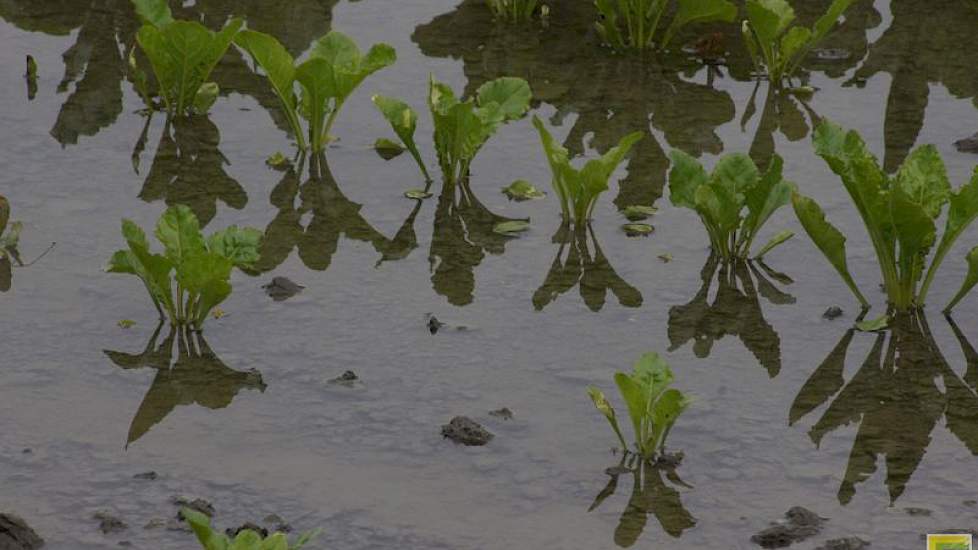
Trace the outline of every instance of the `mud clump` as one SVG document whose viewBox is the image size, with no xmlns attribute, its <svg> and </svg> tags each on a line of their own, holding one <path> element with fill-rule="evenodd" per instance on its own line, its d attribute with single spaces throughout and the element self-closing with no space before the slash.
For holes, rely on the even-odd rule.
<svg viewBox="0 0 978 550">
<path fill-rule="evenodd" d="M 351 370 L 347 370 L 339 376 L 330 380 L 326 383 L 333 385 L 353 386 L 359 379 L 358 375 Z"/>
<path fill-rule="evenodd" d="M 180 496 L 176 496 L 171 499 L 171 503 L 177 506 L 181 507 L 181 510 L 177 514 L 177 519 L 181 520 L 185 520 L 182 513 L 182 509 L 186 507 L 201 513 L 210 518 L 213 518 L 216 512 L 214 506 L 207 500 L 200 498 L 191 499 L 188 497 Z"/>
<path fill-rule="evenodd" d="M 153 481 L 157 480 L 159 476 L 155 471 L 149 471 L 141 473 L 133 475 L 133 478 L 138 480 Z"/>
<path fill-rule="evenodd" d="M 304 286 L 298 284 L 285 277 L 277 276 L 272 279 L 272 281 L 266 284 L 261 287 L 267 292 L 265 293 L 275 301 L 283 301 L 296 295 L 304 289 Z"/>
<path fill-rule="evenodd" d="M 816 550 L 866 550 L 870 545 L 870 543 L 858 537 L 844 537 L 846 538 L 833 539 L 826 541 L 824 545 L 818 547 Z"/>
<path fill-rule="evenodd" d="M 94 514 L 93 519 L 99 520 L 99 529 L 103 535 L 107 535 L 127 530 L 129 526 L 122 520 L 116 516 L 106 511 L 99 511 Z"/>
<path fill-rule="evenodd" d="M 507 420 L 513 420 L 514 416 L 513 412 L 507 407 L 503 407 L 496 410 L 489 411 L 488 415 Z"/>
<path fill-rule="evenodd" d="M 4 513 L 0 513 L 0 550 L 32 550 L 40 548 L 44 545 L 44 541 L 34 530 L 29 527 L 25 521 L 16 515 Z"/>
<path fill-rule="evenodd" d="M 782 548 L 806 539 L 817 534 L 826 520 L 815 513 L 800 506 L 794 506 L 786 512 L 784 520 L 761 531 L 751 537 L 751 541 L 765 548 Z"/>
<path fill-rule="evenodd" d="M 833 320 L 838 318 L 842 316 L 844 312 L 840 307 L 836 306 L 832 306 L 827 309 L 823 314 L 823 318 L 829 320 Z"/>
<path fill-rule="evenodd" d="M 251 522 L 244 522 L 241 526 L 234 528 L 229 528 L 225 530 L 225 533 L 229 538 L 234 539 L 242 531 L 250 530 L 260 535 L 263 539 L 269 536 L 268 530 L 258 525 Z"/>
<path fill-rule="evenodd" d="M 456 442 L 468 446 L 484 446 L 495 436 L 479 424 L 467 417 L 461 416 L 456 416 L 447 424 L 442 426 L 441 432 L 443 436 Z"/>
</svg>

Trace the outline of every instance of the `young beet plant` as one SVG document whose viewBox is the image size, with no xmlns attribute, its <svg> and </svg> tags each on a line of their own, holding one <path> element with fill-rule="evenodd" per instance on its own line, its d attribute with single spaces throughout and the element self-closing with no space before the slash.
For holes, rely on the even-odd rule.
<svg viewBox="0 0 978 550">
<path fill-rule="evenodd" d="M 150 62 L 159 87 L 159 93 L 170 116 L 182 116 L 194 113 L 206 113 L 217 97 L 219 89 L 216 83 L 208 82 L 212 70 L 224 55 L 242 24 L 240 19 L 231 19 L 221 31 L 214 33 L 196 21 L 175 21 L 165 0 L 133 0 L 136 11 L 144 23 L 137 33 L 137 42 Z M 145 78 L 136 67 L 134 58 L 130 57 L 130 66 L 134 70 L 138 88 L 144 99 L 148 99 Z"/>
<path fill-rule="evenodd" d="M 471 163 L 482 147 L 502 124 L 522 118 L 528 110 L 532 94 L 528 83 L 521 78 L 501 77 L 482 85 L 477 91 L 475 97 L 462 100 L 456 98 L 451 88 L 430 77 L 428 102 L 434 125 L 434 140 L 439 164 L 445 183 L 450 184 L 464 180 L 468 175 Z M 417 113 L 403 101 L 375 94 L 371 99 L 391 125 L 396 135 L 418 164 L 426 180 L 431 179 L 417 148 L 414 138 L 417 120 Z"/>
<path fill-rule="evenodd" d="M 781 86 L 784 80 L 792 76 L 806 56 L 817 43 L 825 37 L 842 15 L 855 0 L 834 0 L 824 15 L 817 20 L 811 29 L 800 26 L 790 26 L 795 19 L 794 10 L 786 0 L 747 0 L 746 5 L 747 18 L 742 25 L 742 32 L 750 54 L 755 66 L 759 72 L 766 70 L 770 82 L 776 86 Z"/>
<path fill-rule="evenodd" d="M 674 378 L 671 370 L 666 362 L 656 353 L 646 353 L 634 364 L 632 373 L 616 372 L 614 378 L 628 411 L 633 426 L 635 438 L 635 452 L 646 460 L 652 459 L 659 452 L 664 449 L 666 437 L 679 416 L 687 407 L 689 403 L 688 397 L 678 390 L 669 388 Z M 623 450 L 627 452 L 629 448 L 619 426 L 615 410 L 601 391 L 590 385 L 587 391 L 596 408 L 605 416 L 618 438 Z"/>
<path fill-rule="evenodd" d="M 233 267 L 248 268 L 259 259 L 259 249 L 262 233 L 256 229 L 231 226 L 204 239 L 197 218 L 187 206 L 179 205 L 167 209 L 157 223 L 155 234 L 164 247 L 164 254 L 152 254 L 145 232 L 131 220 L 122 220 L 122 234 L 128 245 L 128 250 L 118 250 L 111 258 L 107 271 L 136 275 L 144 284 L 161 317 L 167 316 L 174 325 L 200 330 L 209 312 L 231 294 L 230 275 Z"/>
<path fill-rule="evenodd" d="M 597 30 L 604 42 L 618 50 L 644 50 L 654 48 L 665 49 L 681 28 L 689 24 L 719 21 L 730 22 L 736 17 L 737 9 L 734 4 L 726 0 L 595 0 L 595 6 L 599 13 L 600 18 L 596 25 Z M 668 26 L 660 36 L 658 31 L 663 24 L 663 17 L 667 12 L 674 13 Z"/>
<path fill-rule="evenodd" d="M 260 534 L 250 529 L 243 529 L 232 539 L 211 527 L 210 518 L 200 512 L 187 508 L 181 508 L 181 515 L 191 526 L 203 550 L 299 550 L 319 534 L 319 530 L 301 534 L 296 542 L 290 544 L 286 535 L 279 532 L 263 538 Z"/>
<path fill-rule="evenodd" d="M 713 250 L 725 260 L 747 259 L 758 233 L 774 212 L 789 202 L 795 185 L 782 178 L 783 160 L 774 154 L 767 172 L 762 174 L 748 155 L 732 154 L 722 157 L 709 176 L 698 160 L 676 149 L 671 156 L 672 166 L 669 176 L 670 201 L 676 206 L 692 209 L 698 214 L 709 235 Z M 759 258 L 794 235 L 791 231 L 784 231 L 774 236 L 754 258 Z"/>
<path fill-rule="evenodd" d="M 841 179 L 868 232 L 877 257 L 890 306 L 901 312 L 924 306 L 937 271 L 957 240 L 978 215 L 978 168 L 970 181 L 956 191 L 952 191 L 941 156 L 932 145 L 920 146 L 909 155 L 893 178 L 886 175 L 857 132 L 847 131 L 828 121 L 823 121 L 815 130 L 813 137 L 816 152 Z M 844 235 L 825 219 L 825 213 L 815 201 L 796 192 L 793 196 L 794 208 L 803 227 L 864 307 L 869 307 L 869 303 L 860 291 L 848 270 Z M 978 282 L 978 246 L 966 255 L 969 270 L 964 283 L 944 312 L 949 312 Z M 938 243 L 936 222 L 947 204 L 949 205 L 944 233 Z M 928 268 L 927 258 L 936 243 L 936 251 Z"/>
<path fill-rule="evenodd" d="M 489 7 L 495 17 L 513 23 L 527 22 L 531 19 L 538 2 L 537 0 L 486 0 Z"/>
<path fill-rule="evenodd" d="M 590 160 L 579 170 L 571 165 L 568 151 L 555 140 L 538 117 L 534 116 L 533 123 L 539 132 L 544 151 L 552 171 L 552 186 L 561 203 L 562 213 L 565 220 L 580 225 L 590 220 L 599 195 L 608 189 L 608 180 L 636 142 L 642 138 L 641 132 L 634 132 L 625 136 L 600 158 Z"/>
<path fill-rule="evenodd" d="M 363 56 L 354 41 L 338 31 L 330 32 L 316 41 L 307 60 L 297 65 L 289 52 L 272 36 L 254 30 L 243 30 L 235 39 L 235 43 L 247 52 L 265 73 L 284 110 L 300 149 L 305 150 L 307 145 L 300 122 L 300 117 L 308 122 L 308 146 L 316 153 L 321 152 L 331 139 L 330 131 L 344 103 L 368 76 L 396 62 L 396 52 L 391 46 L 381 43 L 375 45 Z M 301 95 L 295 93 L 295 83 L 298 83 Z"/>
</svg>

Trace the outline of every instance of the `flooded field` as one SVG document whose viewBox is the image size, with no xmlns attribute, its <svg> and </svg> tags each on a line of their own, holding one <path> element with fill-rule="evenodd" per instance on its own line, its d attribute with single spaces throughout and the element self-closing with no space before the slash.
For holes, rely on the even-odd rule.
<svg viewBox="0 0 978 550">
<path fill-rule="evenodd" d="M 813 550 L 836 538 L 859 537 L 879 549 L 923 549 L 926 533 L 978 529 L 978 296 L 970 294 L 946 318 L 941 312 L 969 273 L 965 256 L 978 242 L 978 228 L 965 230 L 938 272 L 923 313 L 895 316 L 883 332 L 855 330 L 855 323 L 888 311 L 872 242 L 841 181 L 812 147 L 812 130 L 822 117 L 859 132 L 888 175 L 895 173 L 918 145 L 934 144 L 955 190 L 970 180 L 978 160 L 978 53 L 973 46 L 978 4 L 968 0 L 854 2 L 839 25 L 806 57 L 796 80 L 815 90 L 779 90 L 758 76 L 736 22 L 691 25 L 678 32 L 669 53 L 617 53 L 600 43 L 591 1 L 552 0 L 548 16 L 520 25 L 495 21 L 484 0 L 204 0 L 171 3 L 173 16 L 218 30 L 232 17 L 275 38 L 299 61 L 329 29 L 347 34 L 363 49 L 382 41 L 396 49 L 397 62 L 367 77 L 336 116 L 327 150 L 279 170 L 265 163 L 277 151 L 291 160 L 297 152 L 288 117 L 268 81 L 239 46 L 232 44 L 210 75 L 221 91 L 208 114 L 174 118 L 146 110 L 128 62 L 141 23 L 129 0 L 0 0 L 0 194 L 9 201 L 10 219 L 23 222 L 18 249 L 23 267 L 12 260 L 0 292 L 0 510 L 22 517 L 52 549 L 88 550 L 120 546 L 160 550 L 197 548 L 195 538 L 176 516 L 178 495 L 210 502 L 216 528 L 287 522 L 295 533 L 323 529 L 307 549 L 761 548 L 752 538 L 797 505 L 828 519 L 790 547 Z M 745 152 L 762 168 L 783 157 L 784 177 L 817 202 L 847 239 L 849 270 L 874 308 L 862 318 L 857 300 L 801 226 L 790 203 L 773 214 L 754 248 L 784 229 L 797 234 L 758 262 L 720 261 L 697 214 L 669 201 L 670 152 L 680 149 L 711 169 L 722 155 Z M 198 335 L 162 323 L 138 278 L 105 271 L 113 252 L 125 246 L 119 222 L 128 218 L 150 233 L 165 209 L 187 205 L 207 234 L 237 224 L 262 231 L 259 259 L 230 275 L 234 291 Z M 647 352 L 661 353 L 690 403 L 668 434 L 667 450 L 683 457 L 622 469 L 618 439 L 587 396 L 588 385 L 599 387 L 616 408 L 628 442 L 632 429 L 613 378 Z M 500 76 L 521 77 L 533 91 L 529 113 L 499 126 L 457 183 L 442 181 L 428 108 L 429 75 L 467 97 Z M 579 230 L 565 228 L 534 114 L 579 163 L 606 153 L 631 131 L 641 134 Z M 401 99 L 418 111 L 416 145 L 433 179 L 427 200 L 405 199 L 404 192 L 427 185 L 410 153 L 383 160 L 373 144 L 395 133 L 370 99 L 374 93 Z M 471 418 L 495 435 L 485 446 L 464 446 L 442 436 L 442 426 L 458 415 Z M 648 236 L 627 236 L 623 211 L 633 206 L 656 206 Z M 500 189 L 522 178 L 548 194 L 540 200 L 511 201 Z M 810 26 L 831 2 L 795 1 L 799 21 Z M 529 220 L 529 228 L 514 237 L 493 231 L 500 222 Z M 27 54 L 36 61 L 35 90 L 24 77 Z M 837 319 L 822 316 L 830 306 L 843 309 Z"/>
</svg>

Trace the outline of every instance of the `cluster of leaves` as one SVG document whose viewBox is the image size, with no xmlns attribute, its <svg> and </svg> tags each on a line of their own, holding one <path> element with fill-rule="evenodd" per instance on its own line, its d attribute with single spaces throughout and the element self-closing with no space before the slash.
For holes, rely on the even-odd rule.
<svg viewBox="0 0 978 550">
<path fill-rule="evenodd" d="M 214 530 L 210 524 L 210 518 L 200 512 L 185 507 L 181 509 L 181 513 L 193 530 L 203 550 L 297 550 L 302 548 L 311 540 L 319 534 L 319 530 L 302 534 L 295 543 L 289 543 L 287 536 L 282 533 L 274 533 L 263 539 L 259 533 L 249 529 L 242 529 L 233 540 L 227 536 Z"/>
<path fill-rule="evenodd" d="M 297 65 L 285 47 L 274 36 L 251 30 L 243 30 L 235 39 L 235 44 L 245 50 L 265 73 L 284 110 L 300 149 L 305 150 L 307 146 L 299 119 L 304 118 L 308 124 L 308 146 L 315 152 L 321 152 L 331 139 L 330 131 L 344 103 L 368 76 L 396 62 L 396 53 L 393 47 L 383 43 L 374 44 L 364 56 L 353 40 L 340 32 L 331 31 L 316 41 L 307 60 Z M 295 93 L 296 81 L 301 91 L 301 96 Z"/>
<path fill-rule="evenodd" d="M 942 158 L 934 146 L 924 145 L 911 152 L 894 177 L 887 176 L 856 130 L 848 131 L 829 121 L 822 121 L 812 135 L 816 152 L 841 179 L 868 232 L 877 257 L 889 303 L 895 310 L 904 311 L 925 305 L 927 294 L 937 271 L 957 240 L 978 215 L 978 168 L 970 181 L 954 192 L 951 188 Z M 848 269 L 844 235 L 826 219 L 822 208 L 812 199 L 795 192 L 792 198 L 795 211 L 803 227 L 865 308 L 870 304 L 858 288 Z M 950 311 L 978 282 L 978 246 L 966 255 L 969 270 L 964 283 L 944 312 Z M 944 234 L 938 243 L 936 221 L 949 203 Z M 936 252 L 925 274 L 926 260 L 936 243 Z"/>
<path fill-rule="evenodd" d="M 608 189 L 608 181 L 615 170 L 629 152 L 634 144 L 642 138 L 642 132 L 633 132 L 623 137 L 618 143 L 599 158 L 590 160 L 579 170 L 571 165 L 569 152 L 555 140 L 538 117 L 534 116 L 533 123 L 539 132 L 544 151 L 552 170 L 552 186 L 560 201 L 564 219 L 580 225 L 589 220 L 599 196 Z"/>
<path fill-rule="evenodd" d="M 530 21 L 538 3 L 538 0 L 486 0 L 489 7 L 496 18 L 506 20 L 514 23 Z"/>
<path fill-rule="evenodd" d="M 616 372 L 614 379 L 625 402 L 633 425 L 635 440 L 635 452 L 644 459 L 650 459 L 663 449 L 669 432 L 681 413 L 686 409 L 689 403 L 688 397 L 677 389 L 669 388 L 674 378 L 672 371 L 666 362 L 655 352 L 645 354 L 634 364 L 632 373 Z M 618 438 L 623 450 L 627 451 L 629 448 L 618 424 L 616 412 L 602 392 L 594 386 L 589 386 L 587 391 L 596 408 L 605 416 Z"/>
<path fill-rule="evenodd" d="M 834 0 L 824 15 L 817 20 L 811 29 L 801 26 L 790 26 L 796 17 L 793 8 L 786 0 L 747 0 L 746 5 L 747 18 L 742 25 L 742 33 L 751 57 L 758 71 L 766 69 L 770 82 L 779 87 L 786 78 L 790 78 L 807 55 L 816 44 L 825 37 L 842 15 L 856 0 Z"/>
<path fill-rule="evenodd" d="M 248 268 L 259 259 L 259 248 L 263 233 L 255 229 L 231 226 L 204 239 L 197 218 L 189 208 L 183 205 L 177 205 L 166 210 L 157 223 L 155 235 L 165 248 L 164 254 L 152 254 L 146 233 L 134 222 L 124 219 L 122 223 L 122 234 L 130 248 L 114 252 L 106 271 L 136 275 L 140 278 L 162 318 L 166 314 L 174 325 L 200 330 L 210 311 L 224 301 L 231 293 L 230 275 L 233 267 Z"/>
<path fill-rule="evenodd" d="M 795 185 L 782 178 L 783 160 L 775 154 L 766 173 L 761 173 L 751 158 L 743 153 L 723 156 L 709 176 L 698 160 L 676 149 L 671 155 L 672 167 L 669 176 L 670 200 L 676 206 L 692 209 L 699 215 L 709 235 L 713 250 L 726 261 L 736 258 L 745 259 L 749 256 L 752 245 L 759 231 L 775 211 L 788 203 Z M 755 257 L 760 258 L 769 251 L 792 237 L 793 232 L 785 231 L 774 236 Z"/>
<path fill-rule="evenodd" d="M 457 98 L 449 86 L 435 80 L 433 76 L 429 80 L 428 104 L 434 123 L 434 140 L 439 164 L 445 183 L 450 184 L 464 180 L 468 176 L 470 164 L 482 147 L 502 124 L 522 118 L 529 108 L 532 93 L 526 80 L 514 77 L 501 77 L 486 83 L 479 87 L 474 97 L 463 100 Z M 431 180 L 414 140 L 417 121 L 417 113 L 403 101 L 375 94 L 372 99 L 374 103 L 391 125 L 396 135 L 418 164 L 426 180 Z"/>
<path fill-rule="evenodd" d="M 219 89 L 216 83 L 208 81 L 212 70 L 224 55 L 243 23 L 241 19 L 235 18 L 230 20 L 221 31 L 215 33 L 197 22 L 174 20 L 166 0 L 132 0 L 138 15 L 144 23 L 137 33 L 137 42 L 152 66 L 166 110 L 172 116 L 181 116 L 193 113 L 206 113 L 217 97 Z M 134 59 L 130 55 L 130 66 L 134 73 L 134 80 L 145 101 L 149 99 L 145 76 L 139 71 Z"/>
<path fill-rule="evenodd" d="M 597 30 L 604 42 L 619 50 L 644 50 L 654 48 L 665 49 L 679 30 L 689 24 L 719 21 L 732 22 L 737 14 L 737 6 L 726 0 L 631 0 L 595 0 L 595 6 L 599 13 L 600 18 L 596 25 Z M 658 36 L 663 16 L 670 11 L 675 11 L 672 19 L 662 35 Z"/>
</svg>

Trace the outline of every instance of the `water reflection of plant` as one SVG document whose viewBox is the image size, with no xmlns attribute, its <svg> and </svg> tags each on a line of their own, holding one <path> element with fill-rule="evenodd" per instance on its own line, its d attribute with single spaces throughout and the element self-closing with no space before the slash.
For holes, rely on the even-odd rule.
<svg viewBox="0 0 978 550">
<path fill-rule="evenodd" d="M 809 431 L 810 439 L 819 446 L 825 434 L 855 422 L 859 426 L 838 494 L 841 504 L 850 502 L 856 491 L 856 486 L 876 473 L 880 455 L 885 456 L 886 474 L 885 482 L 892 503 L 898 499 L 921 462 L 932 439 L 931 433 L 943 417 L 946 428 L 974 455 L 978 457 L 978 353 L 949 316 L 948 321 L 963 351 L 967 364 L 966 372 L 961 377 L 952 369 L 940 350 L 922 313 L 913 312 L 895 315 L 888 331 L 876 334 L 874 344 L 860 368 L 847 382 L 844 376 L 847 351 L 856 334 L 853 328 L 849 330 L 801 388 L 790 409 L 789 424 L 794 424 L 807 415 L 827 403 L 827 407 Z"/>
<path fill-rule="evenodd" d="M 764 319 L 760 301 L 760 296 L 777 305 L 794 303 L 794 297 L 780 290 L 767 276 L 783 284 L 789 284 L 793 281 L 785 275 L 774 271 L 761 262 L 751 262 L 740 260 L 724 263 L 717 254 L 712 254 L 701 272 L 702 285 L 695 297 L 687 304 L 670 308 L 668 326 L 671 352 L 693 340 L 693 352 L 700 358 L 709 356 L 713 343 L 727 335 L 736 335 L 767 371 L 770 377 L 777 376 L 781 367 L 780 337 L 774 328 Z M 711 303 L 710 299 L 714 278 L 717 282 L 717 290 Z"/>
<path fill-rule="evenodd" d="M 224 364 L 211 349 L 201 334 L 183 330 L 170 326 L 168 335 L 157 345 L 163 326 L 162 321 L 155 330 L 142 353 L 133 354 L 117 351 L 103 350 L 107 357 L 118 367 L 127 370 L 146 368 L 156 369 L 157 373 L 130 424 L 126 446 L 135 442 L 161 421 L 178 406 L 196 404 L 209 409 L 215 410 L 227 407 L 241 389 L 254 389 L 263 392 L 266 387 L 259 372 L 252 370 L 245 372 L 233 370 Z M 177 356 L 173 359 L 174 340 L 176 344 Z"/>
<path fill-rule="evenodd" d="M 616 492 L 620 475 L 631 474 L 633 483 L 630 496 L 614 534 L 614 541 L 617 546 L 625 548 L 633 546 L 642 535 L 650 515 L 654 516 L 666 533 L 675 538 L 680 537 L 683 532 L 695 526 L 697 522 L 681 503 L 681 493 L 675 487 L 692 488 L 679 478 L 676 472 L 676 464 L 670 461 L 652 462 L 638 459 L 637 455 L 623 456 L 618 466 L 605 470 L 610 478 L 607 484 L 595 498 L 588 511 L 593 511 Z"/>
<path fill-rule="evenodd" d="M 553 236 L 552 242 L 559 244 L 557 253 L 544 281 L 534 294 L 532 300 L 535 309 L 539 311 L 557 299 L 559 295 L 572 290 L 575 286 L 579 286 L 581 297 L 590 310 L 596 312 L 603 308 L 608 289 L 614 294 L 623 307 L 639 307 L 643 302 L 643 297 L 639 290 L 620 277 L 604 254 L 590 225 L 573 226 L 565 220 Z"/>
</svg>

